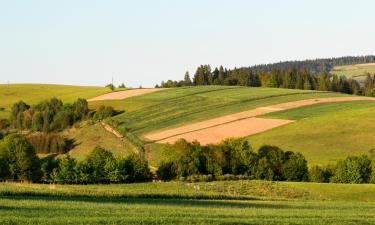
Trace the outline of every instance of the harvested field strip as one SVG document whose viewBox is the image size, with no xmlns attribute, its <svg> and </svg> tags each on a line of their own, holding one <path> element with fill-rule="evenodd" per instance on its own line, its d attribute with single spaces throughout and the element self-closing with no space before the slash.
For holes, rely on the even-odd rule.
<svg viewBox="0 0 375 225">
<path fill-rule="evenodd" d="M 128 98 L 145 94 L 160 91 L 165 89 L 159 88 L 151 88 L 149 89 L 134 89 L 122 91 L 115 92 L 109 93 L 92 98 L 87 101 L 92 101 L 111 100 L 119 100 Z"/>
<path fill-rule="evenodd" d="M 153 133 L 145 135 L 145 138 L 162 143 L 169 143 L 180 138 L 185 138 L 188 140 L 195 139 L 204 143 L 204 142 L 216 140 L 220 137 L 234 137 L 247 136 L 267 130 L 276 127 L 274 124 L 279 124 L 278 122 L 265 120 L 261 122 L 265 124 L 270 123 L 261 129 L 255 125 L 254 131 L 247 129 L 246 128 L 247 134 L 244 130 L 238 131 L 242 126 L 253 126 L 249 123 L 253 120 L 246 121 L 245 119 L 277 111 L 279 111 L 310 105 L 327 102 L 341 102 L 348 101 L 371 100 L 375 100 L 374 98 L 362 97 L 356 97 L 342 97 L 320 98 L 303 100 L 278 104 L 267 107 L 262 107 L 247 111 L 217 118 L 176 128 Z M 217 134 L 220 129 L 231 129 L 229 132 L 225 131 L 225 135 Z M 235 127 L 229 123 L 235 123 L 239 126 Z M 279 126 L 286 124 L 282 122 Z M 260 121 L 252 121 L 255 122 L 260 122 Z M 240 124 L 244 122 L 244 125 Z M 217 136 L 217 138 L 213 137 Z"/>
<path fill-rule="evenodd" d="M 158 141 L 158 143 L 173 143 L 181 138 L 191 141 L 198 140 L 202 144 L 206 145 L 209 144 L 213 144 L 217 143 L 226 138 L 231 137 L 242 137 L 247 136 L 258 133 L 277 127 L 293 122 L 292 120 L 271 119 L 267 119 L 259 118 L 252 117 L 252 118 L 243 119 L 233 122 L 227 123 L 201 130 L 178 135 Z"/>
<path fill-rule="evenodd" d="M 229 101 L 218 99 L 211 100 L 205 104 L 201 103 L 208 101 L 201 96 L 192 96 L 187 100 L 182 103 L 178 100 L 161 102 L 159 105 L 153 105 L 138 111 L 131 112 L 130 114 L 126 114 L 126 118 L 122 122 L 126 122 L 131 129 L 131 131 L 139 135 L 146 133 L 152 128 L 154 129 L 154 125 L 162 125 L 167 127 L 175 124 L 183 118 L 200 116 L 198 117 L 201 118 L 203 114 L 210 112 L 209 115 L 216 114 L 219 112 L 223 113 L 234 108 L 246 108 L 253 103 L 261 104 L 260 101 L 267 100 L 271 100 L 284 97 L 306 98 L 314 98 L 314 95 L 331 94 L 323 92 L 308 92 L 304 93 L 295 93 L 279 94 L 264 96 L 253 96 L 238 100 Z M 160 127 L 158 130 L 164 127 Z"/>
</svg>

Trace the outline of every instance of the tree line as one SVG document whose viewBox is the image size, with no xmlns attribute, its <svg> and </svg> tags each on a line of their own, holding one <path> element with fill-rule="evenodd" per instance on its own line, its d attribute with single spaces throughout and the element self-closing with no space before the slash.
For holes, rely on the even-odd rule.
<svg viewBox="0 0 375 225">
<path fill-rule="evenodd" d="M 182 139 L 173 144 L 166 144 L 161 151 L 161 158 L 155 176 L 162 180 L 205 181 L 229 179 L 254 179 L 276 181 L 299 181 L 343 183 L 375 183 L 375 161 L 370 160 L 367 156 L 350 156 L 334 165 L 308 167 L 305 157 L 300 153 L 285 151 L 275 146 L 265 145 L 254 151 L 248 141 L 242 138 L 227 139 L 216 145 L 201 146 L 198 141 L 188 142 Z M 116 157 L 110 152 L 100 147 L 96 147 L 88 154 L 84 160 L 78 161 L 68 155 L 60 158 L 48 157 L 39 159 L 33 147 L 23 135 L 12 134 L 0 139 L 0 180 L 18 180 L 45 183 L 76 184 L 121 183 L 144 182 L 151 181 L 155 175 L 149 169 L 147 161 L 142 157 L 135 155 L 129 155 L 125 157 Z"/>
<path fill-rule="evenodd" d="M 292 64 L 285 64 L 289 67 L 273 67 L 271 70 L 259 69 L 253 67 L 243 68 L 228 69 L 221 66 L 212 70 L 210 65 L 202 65 L 197 68 L 192 79 L 187 71 L 183 80 L 177 81 L 169 80 L 158 85 L 156 87 L 166 88 L 188 86 L 213 85 L 244 86 L 255 87 L 261 87 L 282 88 L 308 90 L 330 91 L 358 95 L 375 96 L 375 88 L 374 84 L 375 80 L 375 75 L 368 74 L 362 86 L 360 84 L 357 80 L 343 76 L 333 75 L 323 69 L 318 72 L 315 72 L 307 68 L 300 68 L 291 63 Z"/>
<path fill-rule="evenodd" d="M 142 182 L 151 180 L 152 176 L 146 161 L 135 155 L 130 155 L 126 157 L 114 157 L 112 153 L 102 148 L 96 147 L 83 161 L 78 161 L 68 156 L 57 159 L 52 157 L 48 157 L 44 159 L 39 159 L 32 145 L 28 142 L 26 138 L 20 135 L 11 134 L 5 137 L 0 143 L 0 180 L 19 180 L 35 182 L 49 183 L 72 184 L 110 183 L 121 183 Z"/>
<path fill-rule="evenodd" d="M 257 152 L 254 151 L 249 143 L 244 139 L 227 139 L 216 145 L 201 146 L 198 141 L 188 142 L 182 139 L 173 144 L 169 144 L 163 147 L 161 154 L 161 160 L 157 172 L 158 177 L 163 180 L 199 180 L 203 181 L 210 180 L 219 180 L 229 178 L 240 178 L 279 181 L 300 181 L 323 182 L 346 183 L 375 183 L 375 161 L 373 162 L 366 156 L 351 156 L 339 162 L 335 165 L 324 167 L 316 166 L 308 169 L 306 158 L 300 153 L 296 153 L 291 151 L 285 151 L 275 146 L 266 145 L 259 148 Z"/>
</svg>

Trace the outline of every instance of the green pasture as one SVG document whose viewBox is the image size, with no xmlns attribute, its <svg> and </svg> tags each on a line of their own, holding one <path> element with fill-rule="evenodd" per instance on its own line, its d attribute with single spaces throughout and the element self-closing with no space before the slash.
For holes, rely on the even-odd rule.
<svg viewBox="0 0 375 225">
<path fill-rule="evenodd" d="M 375 101 L 352 101 L 354 102 L 325 103 L 297 108 L 284 111 L 276 112 L 262 116 L 266 118 L 273 118 L 297 120 L 293 123 L 258 134 L 249 137 L 249 140 L 254 147 L 258 147 L 264 144 L 269 144 L 278 146 L 286 150 L 290 150 L 300 152 L 304 154 L 311 165 L 333 163 L 350 155 L 356 155 L 365 154 L 373 157 L 375 153 Z"/>
<path fill-rule="evenodd" d="M 177 182 L 111 185 L 62 185 L 14 184 L 0 183 L 0 224 L 6 224 L 371 224 L 375 223 L 374 207 L 375 195 L 375 185 L 355 185 L 300 183 L 253 181 L 227 181 L 223 182 L 199 183 L 181 183 Z"/>
</svg>

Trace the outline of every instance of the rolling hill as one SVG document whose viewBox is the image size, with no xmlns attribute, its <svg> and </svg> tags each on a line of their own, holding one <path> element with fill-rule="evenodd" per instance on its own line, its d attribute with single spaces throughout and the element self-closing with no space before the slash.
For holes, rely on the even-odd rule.
<svg viewBox="0 0 375 225">
<path fill-rule="evenodd" d="M 109 92 L 108 88 L 101 87 L 85 86 L 57 85 L 46 84 L 0 84 L 0 106 L 6 109 L 2 112 L 0 112 L 0 118 L 4 118 L 8 117 L 11 106 L 16 102 L 22 100 L 29 104 L 35 104 L 47 99 L 54 97 L 58 98 L 66 102 L 72 102 L 79 98 L 89 98 L 93 97 Z"/>
<path fill-rule="evenodd" d="M 363 82 L 365 80 L 366 76 L 367 73 L 374 74 L 375 72 L 375 63 L 368 63 L 366 64 L 359 64 L 349 65 L 339 66 L 335 66 L 331 71 L 332 74 L 336 74 L 340 76 L 344 75 L 344 76 L 353 78 L 359 81 L 359 82 Z"/>
</svg>

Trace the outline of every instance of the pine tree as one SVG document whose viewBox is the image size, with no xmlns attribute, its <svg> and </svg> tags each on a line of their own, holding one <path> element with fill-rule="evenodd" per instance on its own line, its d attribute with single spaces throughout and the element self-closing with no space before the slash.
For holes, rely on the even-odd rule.
<svg viewBox="0 0 375 225">
<path fill-rule="evenodd" d="M 190 76 L 188 71 L 186 71 L 184 79 L 184 85 L 187 86 L 191 86 L 192 84 L 192 80 L 191 82 Z"/>
</svg>

